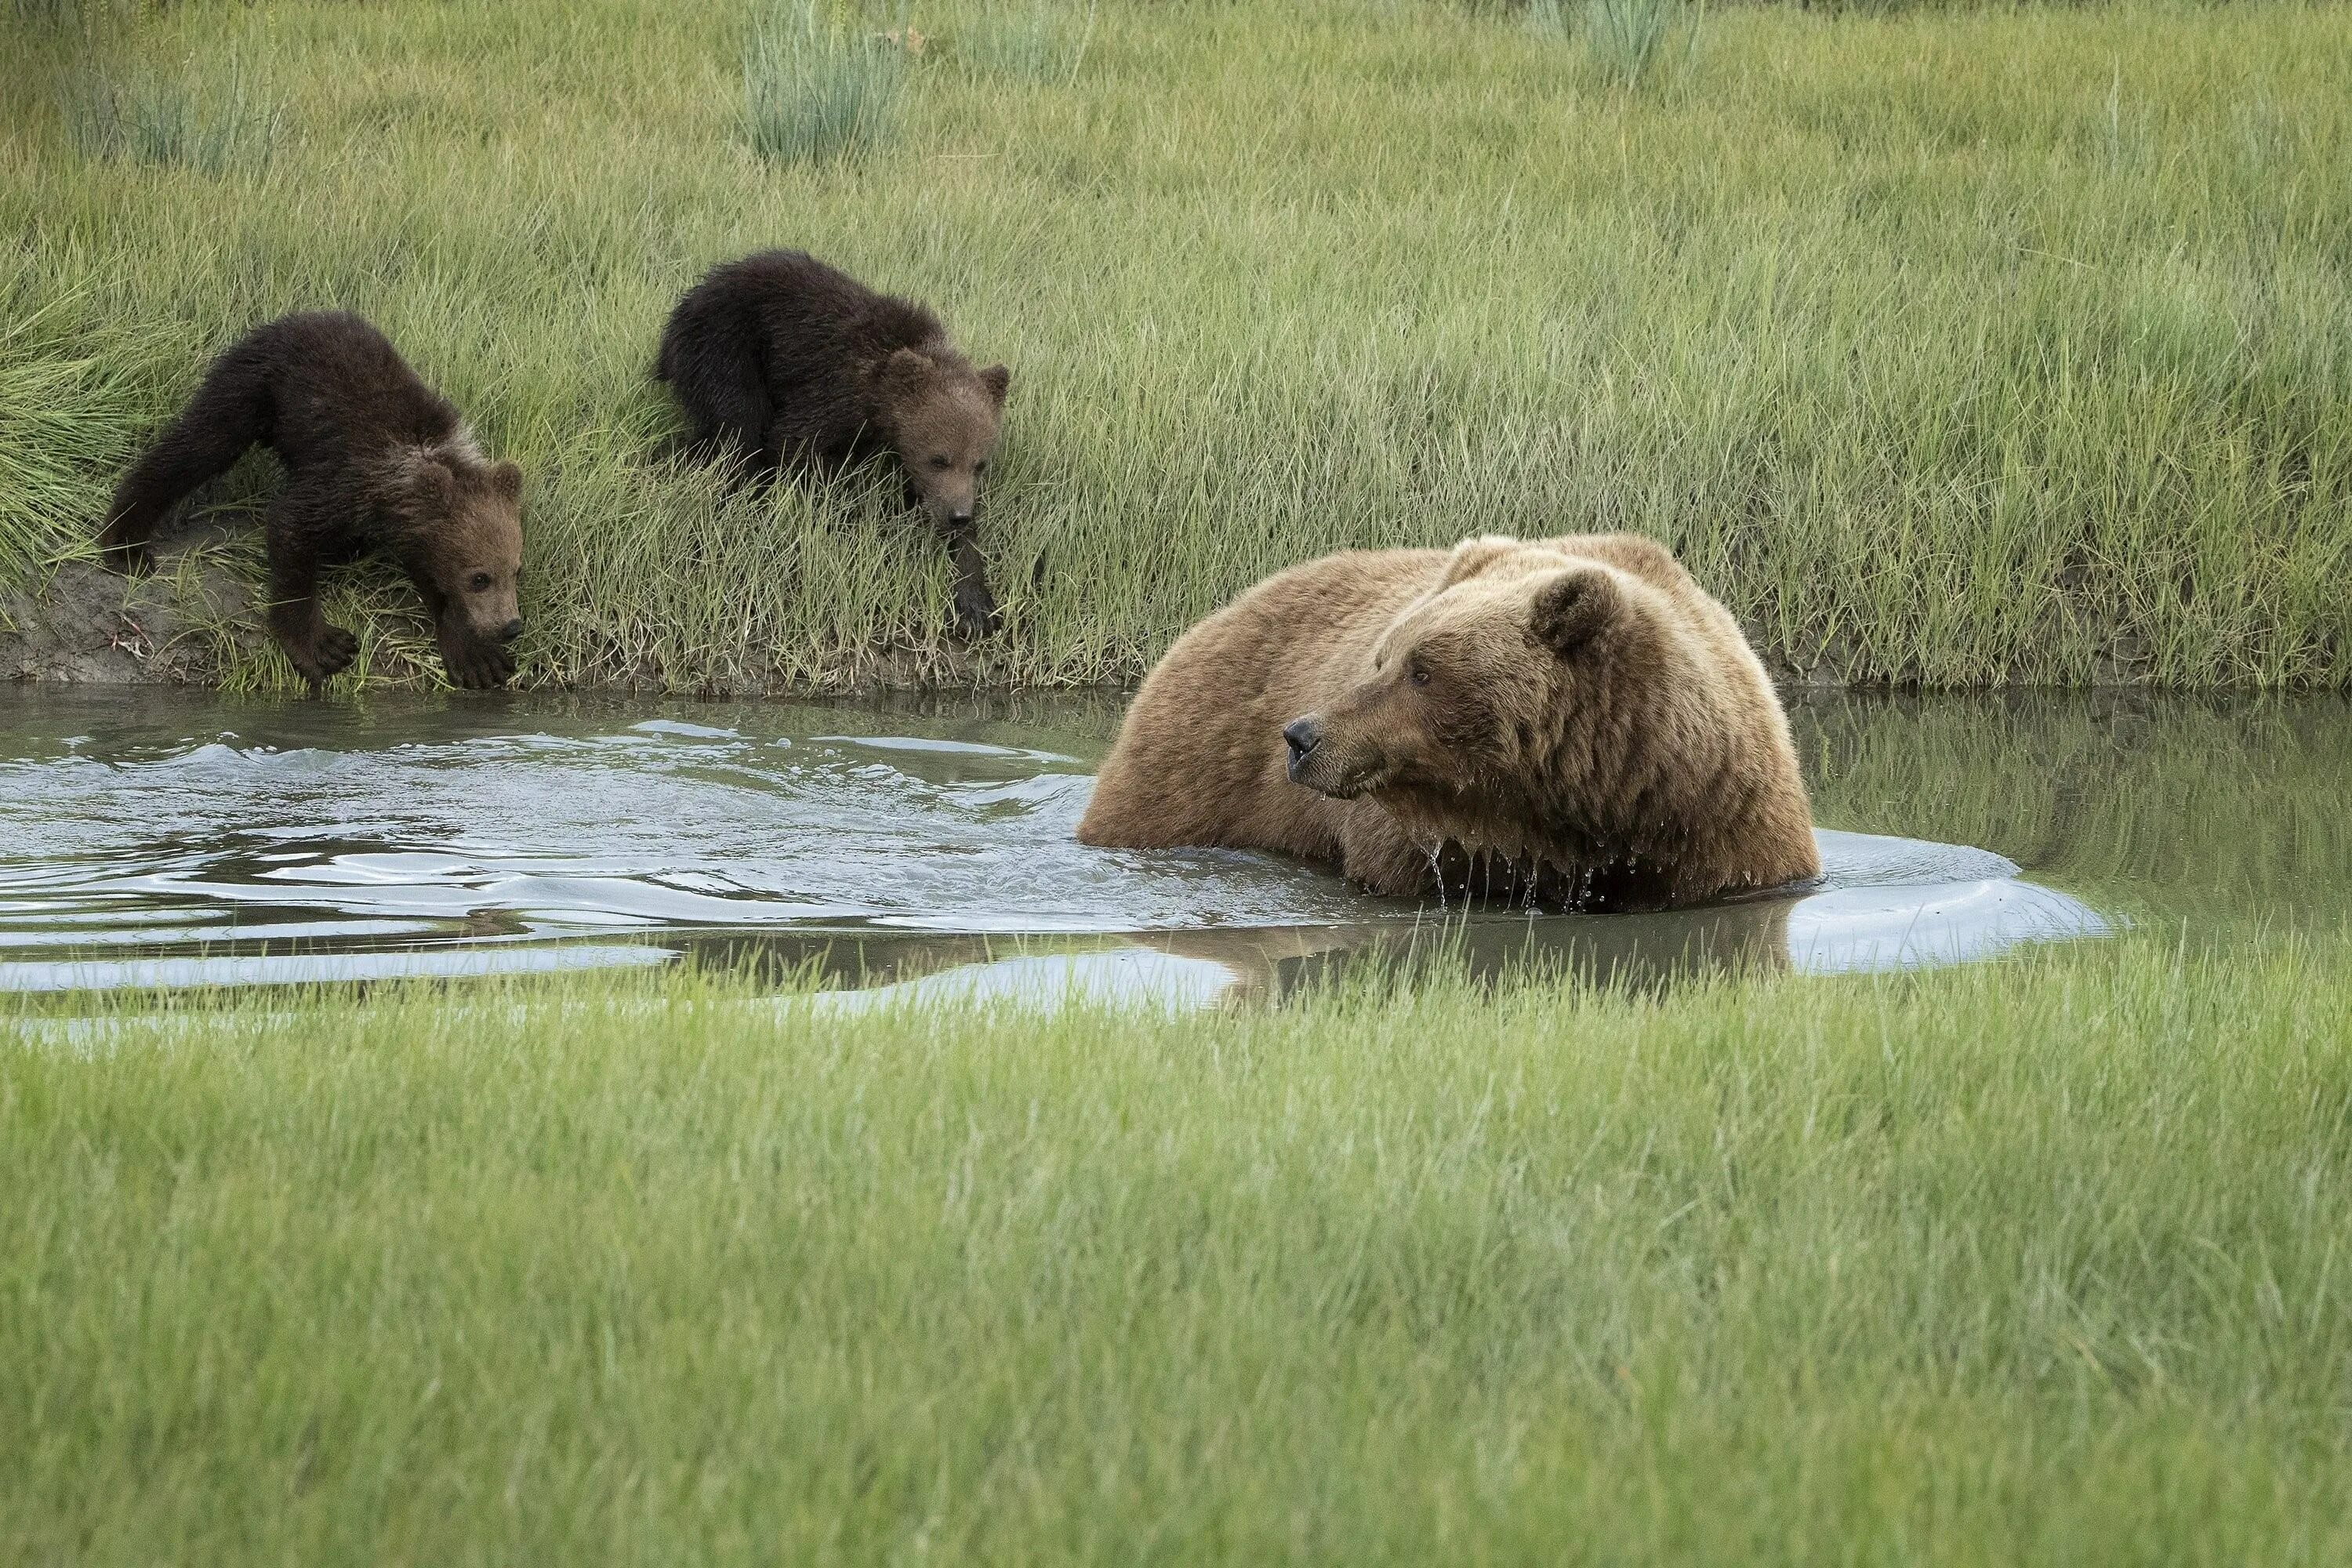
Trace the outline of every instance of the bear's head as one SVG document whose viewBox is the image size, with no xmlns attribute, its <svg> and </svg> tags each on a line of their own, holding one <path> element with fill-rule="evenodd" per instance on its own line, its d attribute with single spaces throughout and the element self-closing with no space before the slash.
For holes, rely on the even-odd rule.
<svg viewBox="0 0 2352 1568">
<path fill-rule="evenodd" d="M 1298 717 L 1285 728 L 1289 778 L 1328 797 L 1372 797 L 1409 824 L 1540 857 L 1546 835 L 1612 837 L 1623 811 L 1658 810 L 1657 780 L 1711 764 L 1721 733 L 1714 690 L 1687 637 L 1677 634 L 1685 613 L 1654 581 L 1560 544 L 1488 536 L 1455 546 L 1435 587 L 1405 607 L 1374 641 L 1369 657 L 1321 711 Z"/>
<path fill-rule="evenodd" d="M 425 449 L 415 454 L 403 473 L 412 539 L 406 556 L 411 572 L 431 584 L 440 596 L 439 613 L 446 630 L 457 631 L 481 644 L 505 644 L 522 631 L 519 603 L 519 583 L 522 559 L 521 472 L 512 461 L 482 462 L 463 452 Z"/>
<path fill-rule="evenodd" d="M 905 469 L 911 500 L 922 507 L 935 526 L 950 532 L 970 528 L 975 517 L 981 484 L 999 437 L 1010 372 L 1003 363 L 975 370 L 954 355 L 940 360 L 910 349 L 898 349 L 875 368 L 872 398 L 878 423 Z"/>
</svg>

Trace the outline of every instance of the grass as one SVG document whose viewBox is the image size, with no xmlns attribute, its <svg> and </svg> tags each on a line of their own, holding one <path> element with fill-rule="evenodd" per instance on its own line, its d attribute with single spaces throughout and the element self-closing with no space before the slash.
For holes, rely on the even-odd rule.
<svg viewBox="0 0 2352 1568">
<path fill-rule="evenodd" d="M 1681 0 L 1587 0 L 1582 28 L 1586 50 L 1596 67 L 1607 79 L 1629 89 L 1641 83 L 1659 62 L 1673 31 L 1685 18 Z M 1698 22 L 1695 17 L 1690 20 L 1690 48 L 1696 49 Z M 1556 12 L 1559 0 L 1546 0 Z"/>
<path fill-rule="evenodd" d="M 1013 0 L 971 8 L 953 44 L 954 57 L 968 73 L 980 77 L 992 76 L 1021 83 L 1068 85 L 1082 68 L 1100 12 L 1099 0 L 1090 0 L 1082 12 L 1049 0 Z"/>
<path fill-rule="evenodd" d="M 63 312 L 53 305 L 0 313 L 0 583 L 33 582 L 58 559 L 89 552 L 107 500 L 102 476 L 119 449 L 109 430 L 109 412 L 123 399 L 125 374 L 101 349 L 58 331 Z"/>
<path fill-rule="evenodd" d="M 748 47 L 744 65 L 747 121 L 751 147 L 763 158 L 787 163 L 815 163 L 856 157 L 894 141 L 901 128 L 901 105 L 909 59 L 902 22 L 898 42 L 848 31 L 821 14 L 814 0 L 796 7 L 777 5 L 763 16 Z"/>
<path fill-rule="evenodd" d="M 1786 8 L 1718 9 L 1697 57 L 1630 94 L 1577 68 L 1513 14 L 1402 0 L 1376 19 L 1342 5 L 1105 5 L 1076 70 L 1023 74 L 959 67 L 961 40 L 995 12 L 945 0 L 904 14 L 941 46 L 908 61 L 898 140 L 857 156 L 763 158 L 744 132 L 754 15 L 734 3 L 474 5 L 191 3 L 20 32 L 33 62 L 0 85 L 0 319 L 48 311 L 45 355 L 106 378 L 33 458 L 86 486 L 76 520 L 232 335 L 276 311 L 333 303 L 370 313 L 530 477 L 527 679 L 726 689 L 930 679 L 1069 684 L 1131 679 L 1180 629 L 1265 572 L 1338 545 L 1449 541 L 1469 531 L 1635 527 L 1667 539 L 1797 671 L 1864 682 L 2344 686 L 2352 677 L 2352 13 L 2337 7 L 2140 5 L 1827 18 Z M 1013 365 L 1010 424 L 984 532 L 1011 630 L 974 654 L 950 639 L 945 563 L 879 484 L 735 503 L 656 460 L 677 422 L 647 368 L 667 308 L 714 260 L 790 243 L 937 305 L 972 353 Z M 168 66 L 201 87 L 244 60 L 265 64 L 284 120 L 270 158 L 216 169 L 85 155 L 55 89 L 90 49 L 121 80 Z M 384 607 L 368 679 L 431 679 L 425 627 L 389 576 L 360 575 L 342 609 Z M 275 652 L 222 648 L 229 685 L 292 685 Z M 846 38 L 896 25 L 880 7 L 823 12 Z M 213 500 L 246 508 L 268 480 L 257 465 Z"/>
<path fill-rule="evenodd" d="M 80 76 L 68 86 L 60 108 L 76 149 L 86 158 L 127 160 L 152 164 L 178 164 L 207 176 L 266 164 L 283 130 L 283 112 L 251 81 L 243 62 L 232 56 L 213 69 L 211 81 L 197 87 L 163 73 L 122 79 L 94 73 Z"/>
<path fill-rule="evenodd" d="M 14 1562 L 1482 1562 L 2325 1563 L 2352 1553 L 2352 940 L 2338 932 L 2248 955 L 2187 959 L 2147 939 L 1907 979 L 1705 984 L 1649 1002 L 1527 983 L 1344 988 L 1286 1010 L 1181 1018 L 917 1013 L 845 1022 L 761 1006 L 709 978 L 497 994 L 394 990 L 294 1006 L 190 1000 L 76 1050 L 26 1043 L 0 1061 L 0 1557 Z"/>
</svg>

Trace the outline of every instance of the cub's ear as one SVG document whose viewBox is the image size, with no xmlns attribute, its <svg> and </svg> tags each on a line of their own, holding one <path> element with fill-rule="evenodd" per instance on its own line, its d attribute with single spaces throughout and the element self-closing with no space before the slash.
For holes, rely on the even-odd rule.
<svg viewBox="0 0 2352 1568">
<path fill-rule="evenodd" d="M 502 460 L 493 464 L 489 471 L 489 479 L 493 489 L 502 499 L 510 504 L 520 502 L 522 482 L 522 474 L 518 465 L 510 460 Z"/>
<path fill-rule="evenodd" d="M 1002 408 L 1006 399 L 1010 375 L 1008 367 L 1001 363 L 988 366 L 978 373 L 980 380 L 997 406 Z"/>
<path fill-rule="evenodd" d="M 912 349 L 901 348 L 893 353 L 874 368 L 872 374 L 875 386 L 887 396 L 910 395 L 927 384 L 937 369 L 932 361 Z"/>
<path fill-rule="evenodd" d="M 1502 558 L 1520 548 L 1520 542 L 1511 536 L 1486 535 L 1465 539 L 1454 547 L 1440 584 L 1440 588 L 1448 587 L 1475 576 Z"/>
<path fill-rule="evenodd" d="M 457 488 L 456 477 L 450 467 L 439 458 L 421 454 L 403 466 L 401 476 L 405 484 L 410 503 L 421 510 L 447 512 L 456 507 Z"/>
<path fill-rule="evenodd" d="M 1609 626 L 1625 609 L 1623 592 L 1604 567 L 1580 566 L 1566 569 L 1547 579 L 1535 594 L 1530 618 L 1530 632 L 1537 640 L 1563 658 L 1571 655 Z"/>
</svg>

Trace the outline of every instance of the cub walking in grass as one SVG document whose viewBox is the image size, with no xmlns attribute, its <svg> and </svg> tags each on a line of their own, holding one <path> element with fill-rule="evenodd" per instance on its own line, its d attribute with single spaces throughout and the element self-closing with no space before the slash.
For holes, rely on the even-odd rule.
<svg viewBox="0 0 2352 1568">
<path fill-rule="evenodd" d="M 774 249 L 717 267 L 680 300 L 664 331 L 656 373 L 674 392 L 689 419 L 691 448 L 707 458 L 733 461 L 746 479 L 765 483 L 786 465 L 826 474 L 885 451 L 896 457 L 905 472 L 909 502 L 920 505 L 950 549 L 955 570 L 954 605 L 960 623 L 973 636 L 994 631 L 999 617 L 975 538 L 980 484 L 998 438 L 1010 372 L 1001 363 L 976 370 L 950 342 L 938 316 L 921 304 L 875 291 L 803 252 Z"/>
<path fill-rule="evenodd" d="M 288 482 L 266 516 L 271 630 L 299 672 L 317 687 L 350 665 L 359 649 L 354 635 L 324 620 L 316 596 L 321 567 L 381 551 L 403 565 L 436 621 L 438 646 L 452 682 L 473 689 L 501 686 L 514 672 L 508 644 L 521 631 L 517 589 L 521 557 L 520 472 L 511 461 L 488 462 L 453 406 L 421 380 L 374 326 L 349 312 L 292 314 L 257 327 L 219 357 L 188 405 L 126 476 L 114 497 L 100 543 L 110 563 L 126 570 L 143 562 L 153 531 L 180 499 L 230 467 L 255 442 L 270 447 L 284 464 Z"/>
</svg>

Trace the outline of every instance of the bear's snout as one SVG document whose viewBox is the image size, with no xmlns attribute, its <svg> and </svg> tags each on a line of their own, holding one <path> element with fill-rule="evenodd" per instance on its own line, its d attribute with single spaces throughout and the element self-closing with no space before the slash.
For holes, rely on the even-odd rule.
<svg viewBox="0 0 2352 1568">
<path fill-rule="evenodd" d="M 1286 773 L 1293 782 L 1297 782 L 1301 767 L 1308 756 L 1322 741 L 1323 733 L 1319 723 L 1312 715 L 1294 721 L 1283 729 L 1283 737 L 1288 748 Z"/>
<path fill-rule="evenodd" d="M 510 619 L 499 628 L 494 635 L 500 643 L 510 643 L 520 636 L 524 628 L 524 622 L 519 616 Z"/>
</svg>

